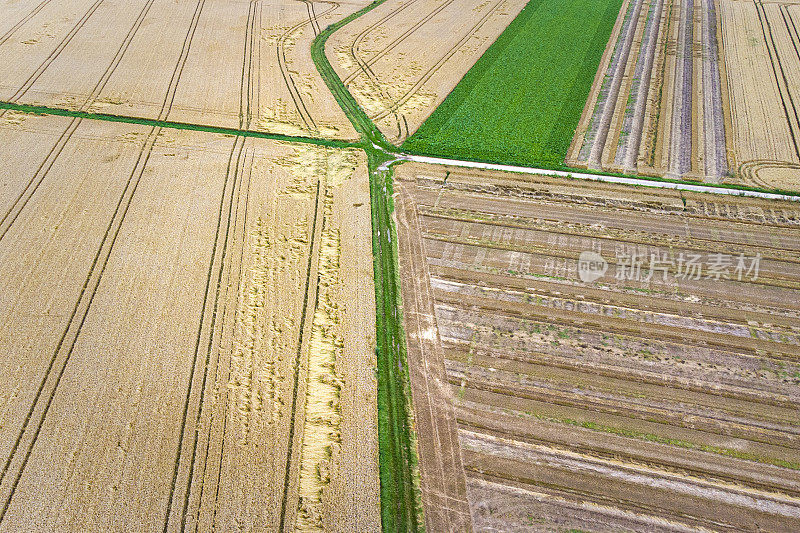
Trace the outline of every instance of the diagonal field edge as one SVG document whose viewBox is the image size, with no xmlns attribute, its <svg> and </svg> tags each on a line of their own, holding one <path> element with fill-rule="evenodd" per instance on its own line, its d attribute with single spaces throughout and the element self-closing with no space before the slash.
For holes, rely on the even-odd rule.
<svg viewBox="0 0 800 533">
<path fill-rule="evenodd" d="M 228 135 L 258 138 L 280 141 L 304 143 L 343 149 L 360 149 L 382 155 L 381 162 L 396 160 L 413 160 L 418 157 L 420 161 L 429 159 L 436 164 L 446 164 L 450 161 L 455 166 L 491 165 L 494 169 L 516 172 L 567 174 L 571 177 L 596 176 L 599 181 L 606 181 L 601 177 L 625 178 L 617 182 L 632 186 L 647 186 L 654 182 L 701 187 L 701 192 L 713 194 L 731 194 L 722 191 L 729 190 L 748 191 L 790 197 L 785 199 L 796 200 L 800 195 L 800 190 L 761 187 L 732 183 L 709 183 L 680 179 L 650 176 L 644 176 L 571 167 L 564 165 L 544 165 L 535 168 L 513 165 L 502 162 L 479 159 L 458 159 L 438 156 L 434 153 L 423 150 L 402 150 L 382 138 L 376 140 L 373 135 L 377 128 L 370 128 L 366 140 L 351 141 L 292 135 L 183 122 L 152 119 L 122 115 L 76 111 L 64 108 L 0 101 L 0 110 L 9 110 L 29 114 L 62 116 L 76 118 L 134 124 L 171 129 L 189 130 Z M 361 132 L 365 129 L 359 116 L 357 130 Z M 381 145 L 371 145 L 370 140 L 382 141 Z M 357 109 L 363 113 L 359 106 L 355 104 Z"/>
<path fill-rule="evenodd" d="M 78 111 L 68 109 L 45 106 L 13 103 L 0 100 L 0 109 L 16 111 L 29 114 L 50 115 L 133 124 L 171 129 L 188 130 L 227 135 L 258 138 L 281 141 L 304 143 L 336 148 L 363 148 L 363 143 L 358 142 L 274 133 L 200 124 L 153 119 L 121 115 Z"/>
</svg>

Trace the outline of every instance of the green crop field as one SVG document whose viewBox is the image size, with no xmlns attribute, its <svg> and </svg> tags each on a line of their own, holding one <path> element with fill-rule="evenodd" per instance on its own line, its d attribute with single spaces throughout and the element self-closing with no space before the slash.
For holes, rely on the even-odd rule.
<svg viewBox="0 0 800 533">
<path fill-rule="evenodd" d="M 622 0 L 571 0 L 567 2 L 531 0 L 500 37 L 477 62 L 440 106 L 402 146 L 405 150 L 421 154 L 502 163 L 555 168 L 561 166 L 584 106 L 602 55 L 620 9 Z"/>
</svg>

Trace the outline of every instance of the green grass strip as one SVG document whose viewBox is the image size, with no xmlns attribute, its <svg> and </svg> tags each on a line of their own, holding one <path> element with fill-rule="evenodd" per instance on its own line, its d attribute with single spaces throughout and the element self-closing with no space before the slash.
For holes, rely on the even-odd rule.
<svg viewBox="0 0 800 533">
<path fill-rule="evenodd" d="M 378 414 L 381 493 L 381 512 L 383 531 L 424 531 L 419 483 L 418 457 L 416 451 L 416 437 L 413 430 L 410 380 L 403 324 L 398 268 L 397 236 L 391 215 L 394 210 L 392 170 L 375 170 L 383 161 L 379 154 L 372 150 L 368 155 L 370 163 L 374 268 L 376 291 L 376 308 L 378 377 Z"/>
<path fill-rule="evenodd" d="M 555 165 L 563 161 L 577 126 L 623 0 L 573 0 L 569 2 L 530 0 L 500 36 L 486 51 L 436 110 L 403 145 L 403 149 L 459 159 L 470 157 L 523 166 Z"/>
<path fill-rule="evenodd" d="M 378 128 L 369 118 L 343 83 L 329 61 L 325 53 L 325 45 L 329 37 L 340 28 L 382 4 L 386 0 L 377 0 L 358 11 L 326 27 L 313 41 L 311 47 L 311 56 L 319 73 L 332 93 L 342 109 L 358 133 L 362 135 L 362 139 L 368 142 L 367 150 L 371 149 L 373 143 L 383 150 L 390 151 L 394 148 L 385 138 Z"/>
<path fill-rule="evenodd" d="M 411 389 L 401 311 L 402 303 L 398 273 L 397 237 L 392 217 L 393 209 L 393 170 L 379 170 L 379 166 L 391 159 L 391 153 L 394 149 L 352 96 L 331 65 L 325 53 L 325 42 L 335 31 L 381 4 L 385 0 L 376 0 L 372 4 L 325 28 L 314 40 L 311 47 L 312 58 L 321 76 L 362 139 L 362 148 L 367 152 L 370 182 L 374 276 L 376 295 L 376 344 L 378 391 L 378 429 L 382 528 L 384 532 L 424 531 L 416 441 L 412 420 Z"/>
<path fill-rule="evenodd" d="M 362 143 L 302 136 L 296 136 L 274 133 L 247 130 L 164 120 L 160 120 L 112 114 L 77 111 L 68 109 L 45 106 L 0 102 L 0 109 L 10 110 L 30 114 L 51 115 L 85 119 L 124 123 L 171 129 L 188 130 L 227 135 L 260 138 L 281 141 L 305 143 L 335 148 L 363 148 Z"/>
</svg>

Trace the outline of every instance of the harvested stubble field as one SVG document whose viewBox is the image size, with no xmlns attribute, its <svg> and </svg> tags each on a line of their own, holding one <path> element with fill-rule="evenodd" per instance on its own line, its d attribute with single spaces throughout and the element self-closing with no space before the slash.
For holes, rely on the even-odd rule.
<svg viewBox="0 0 800 533">
<path fill-rule="evenodd" d="M 366 5 L 368 1 L 340 2 L 185 0 L 26 0 L 16 1 L 2 0 L 0 10 L 0 100 L 89 111 L 290 134 L 311 134 L 324 137 L 354 139 L 357 135 L 316 70 L 310 54 L 310 44 L 322 28 Z"/>
<path fill-rule="evenodd" d="M 475 530 L 697 531 L 795 531 L 800 517 L 800 214 L 800 204 L 629 187 L 549 177 L 464 170 L 405 163 L 396 169 L 396 213 L 400 242 L 400 271 L 416 419 L 429 421 L 433 429 L 419 431 L 423 493 L 431 510 L 456 520 L 468 502 Z M 609 266 L 595 282 L 582 282 L 577 267 L 581 252 L 599 253 Z M 438 470 L 449 473 L 445 487 L 440 485 Z M 702 271 L 687 270 L 690 258 Z"/>
<path fill-rule="evenodd" d="M 380 528 L 375 367 L 375 309 L 370 230 L 370 206 L 365 157 L 356 151 L 98 121 L 6 113 L 0 120 L 0 412 L 0 531 L 210 531 L 299 530 L 366 531 Z"/>
<path fill-rule="evenodd" d="M 731 151 L 730 155 L 733 180 L 752 185 L 783 188 L 793 190 L 800 188 L 800 52 L 800 5 L 795 1 L 775 2 L 720 0 L 723 46 L 731 111 Z"/>
<path fill-rule="evenodd" d="M 791 190 L 800 188 L 800 81 L 800 5 L 793 1 L 713 0 L 628 0 L 623 6 L 565 162 L 569 166 L 653 176 L 666 176 Z"/>
<path fill-rule="evenodd" d="M 525 5 L 525 0 L 469 0 L 457 2 L 450 0 L 387 0 L 378 7 L 339 30 L 327 41 L 326 52 L 338 75 L 363 109 L 391 143 L 399 144 L 412 134 L 445 98 L 462 77 L 502 32 Z"/>
<path fill-rule="evenodd" d="M 728 175 L 726 132 L 727 101 L 720 58 L 719 23 L 716 0 L 627 0 L 623 5 L 565 163 L 571 166 L 654 176 L 668 176 L 719 182 Z"/>
</svg>

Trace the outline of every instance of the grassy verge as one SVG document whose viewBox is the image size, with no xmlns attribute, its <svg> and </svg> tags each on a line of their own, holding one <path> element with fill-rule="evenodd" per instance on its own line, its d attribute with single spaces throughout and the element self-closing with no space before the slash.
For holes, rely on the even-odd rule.
<svg viewBox="0 0 800 533">
<path fill-rule="evenodd" d="M 374 2 L 347 17 L 328 26 L 316 37 L 311 46 L 311 56 L 318 71 L 340 106 L 357 131 L 361 134 L 365 150 L 375 149 L 373 144 L 384 150 L 389 150 L 393 148 L 386 140 L 383 135 L 358 104 L 355 99 L 347 89 L 330 63 L 325 53 L 325 44 L 327 40 L 334 32 L 383 3 L 386 0 L 375 0 Z"/>
<path fill-rule="evenodd" d="M 362 144 L 339 140 L 280 134 L 190 123 L 99 113 L 85 112 L 47 106 L 29 105 L 6 102 L 0 102 L 0 109 L 40 115 L 50 115 L 124 123 L 171 129 L 189 130 L 228 135 L 258 138 L 291 142 L 300 142 L 335 148 L 360 148 Z"/>
<path fill-rule="evenodd" d="M 587 98 L 602 55 L 623 0 L 574 0 L 566 3 L 531 0 L 517 17 L 489 48 L 444 101 L 413 136 L 407 139 L 402 148 L 408 151 L 458 159 L 470 158 L 526 166 L 558 165 L 564 159 Z"/>
<path fill-rule="evenodd" d="M 352 124 L 362 137 L 362 148 L 367 152 L 369 167 L 376 305 L 378 397 L 378 412 L 381 512 L 383 530 L 389 532 L 423 530 L 423 523 L 416 447 L 412 421 L 410 384 L 401 314 L 401 299 L 398 274 L 396 234 L 392 220 L 393 204 L 392 169 L 379 170 L 379 166 L 391 158 L 386 155 L 393 148 L 360 107 L 341 81 L 325 54 L 325 42 L 336 30 L 379 5 L 385 0 L 377 0 L 359 11 L 325 28 L 312 43 L 311 54 L 317 69 Z"/>
<path fill-rule="evenodd" d="M 392 194 L 392 170 L 378 171 L 377 167 L 382 162 L 375 153 L 369 154 L 374 264 L 377 313 L 378 406 L 382 525 L 384 531 L 422 531 L 423 523 L 419 486 L 418 463 L 412 422 L 410 381 L 400 303 L 401 299 L 398 272 L 398 255 L 396 234 L 391 215 L 394 209 Z"/>
</svg>

